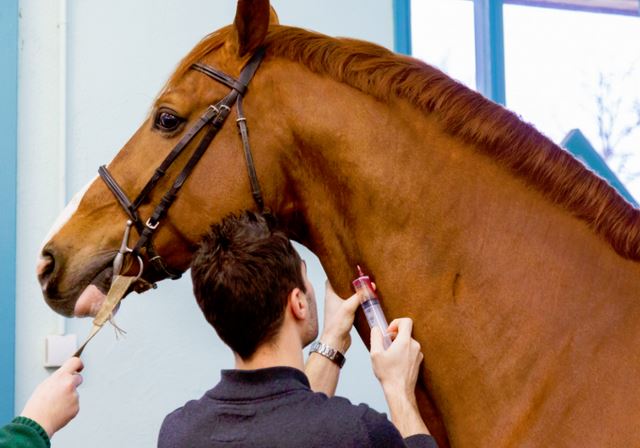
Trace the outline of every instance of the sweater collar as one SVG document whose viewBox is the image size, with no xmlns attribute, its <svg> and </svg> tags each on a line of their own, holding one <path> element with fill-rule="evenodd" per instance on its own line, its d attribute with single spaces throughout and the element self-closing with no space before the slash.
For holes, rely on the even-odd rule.
<svg viewBox="0 0 640 448">
<path fill-rule="evenodd" d="M 206 394 L 212 398 L 227 400 L 251 400 L 275 395 L 294 390 L 310 390 L 309 381 L 303 372 L 295 368 L 280 366 L 254 370 L 221 370 L 221 381 Z"/>
</svg>

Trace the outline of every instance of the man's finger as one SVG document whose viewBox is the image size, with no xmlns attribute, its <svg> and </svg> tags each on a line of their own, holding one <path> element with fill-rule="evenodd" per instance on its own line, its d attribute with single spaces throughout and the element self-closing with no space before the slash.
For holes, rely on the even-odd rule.
<svg viewBox="0 0 640 448">
<path fill-rule="evenodd" d="M 359 297 L 357 293 L 354 294 L 348 298 L 344 299 L 336 294 L 331 285 L 328 279 L 325 282 L 326 292 L 339 298 L 346 304 L 348 310 L 354 313 L 357 308 L 359 304 Z"/>
<path fill-rule="evenodd" d="M 331 284 L 329 280 L 327 278 L 325 281 L 325 287 L 326 291 L 328 291 L 334 294 L 336 294 L 335 293 Z"/>
<path fill-rule="evenodd" d="M 72 381 L 75 388 L 76 386 L 76 388 L 82 384 L 83 380 L 83 379 L 81 375 L 77 373 L 76 373 L 72 375 Z"/>
<path fill-rule="evenodd" d="M 388 333 L 392 332 L 397 333 L 398 329 L 398 323 L 400 319 L 401 318 L 397 318 L 395 319 L 389 323 L 389 325 L 387 329 L 387 333 Z"/>
<path fill-rule="evenodd" d="M 397 333 L 396 340 L 401 341 L 406 341 L 411 338 L 413 323 L 412 319 L 408 318 L 398 318 L 393 321 L 389 326 L 391 331 L 397 328 Z"/>
<path fill-rule="evenodd" d="M 84 367 L 82 360 L 78 357 L 72 357 L 66 361 L 65 362 L 60 368 L 61 371 L 66 372 L 72 373 L 73 372 L 77 372 L 81 371 Z"/>
<path fill-rule="evenodd" d="M 371 354 L 380 352 L 384 351 L 382 330 L 378 327 L 374 327 L 371 329 L 370 340 L 370 352 Z"/>
<path fill-rule="evenodd" d="M 360 298 L 358 294 L 357 293 L 344 300 L 345 305 L 349 311 L 353 314 L 354 314 L 360 303 Z"/>
</svg>

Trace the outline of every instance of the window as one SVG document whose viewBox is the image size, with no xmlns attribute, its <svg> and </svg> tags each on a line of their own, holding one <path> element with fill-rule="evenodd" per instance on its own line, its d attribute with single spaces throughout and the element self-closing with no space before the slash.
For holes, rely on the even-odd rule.
<svg viewBox="0 0 640 448">
<path fill-rule="evenodd" d="M 438 68 L 471 88 L 475 88 L 475 66 L 473 2 L 466 0 L 412 0 L 411 9 L 412 55 Z"/>
<path fill-rule="evenodd" d="M 636 198 L 640 198 L 640 62 L 640 2 L 636 0 L 503 0 L 504 53 L 506 106 L 559 144 L 574 129 L 579 129 L 615 174 L 593 165 L 594 169 L 614 183 L 616 175 Z M 411 26 L 413 55 L 437 67 L 470 87 L 475 89 L 474 0 L 412 0 L 411 5 Z"/>
<path fill-rule="evenodd" d="M 616 174 L 638 198 L 640 194 L 640 21 L 638 17 L 505 4 L 504 11 L 505 68 L 507 107 L 519 114 L 556 142 L 560 143 L 570 130 L 579 128 Z"/>
</svg>

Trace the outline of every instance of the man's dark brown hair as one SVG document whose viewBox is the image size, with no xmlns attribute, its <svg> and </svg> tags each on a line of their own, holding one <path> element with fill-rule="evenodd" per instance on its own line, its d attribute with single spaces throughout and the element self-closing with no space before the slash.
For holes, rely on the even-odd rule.
<svg viewBox="0 0 640 448">
<path fill-rule="evenodd" d="M 272 338 L 282 323 L 289 293 L 297 287 L 306 292 L 301 270 L 301 258 L 283 232 L 277 231 L 263 215 L 249 212 L 236 215 L 231 215 L 211 227 L 210 231 L 203 239 L 192 261 L 191 272 L 195 297 L 208 322 L 213 326 L 222 340 L 243 359 L 249 359 L 258 347 Z"/>
</svg>

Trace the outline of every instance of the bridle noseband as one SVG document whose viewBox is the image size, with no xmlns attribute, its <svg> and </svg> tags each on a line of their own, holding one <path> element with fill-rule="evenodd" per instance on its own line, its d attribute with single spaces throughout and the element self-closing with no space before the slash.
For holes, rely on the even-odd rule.
<svg viewBox="0 0 640 448">
<path fill-rule="evenodd" d="M 256 51 L 242 70 L 238 79 L 232 77 L 203 63 L 195 63 L 190 67 L 231 88 L 230 92 L 215 105 L 210 105 L 193 126 L 189 129 L 159 166 L 133 202 L 126 194 L 104 165 L 99 168 L 98 173 L 129 217 L 121 248 L 114 260 L 114 276 L 119 274 L 123 264 L 123 256 L 129 252 L 136 257 L 140 265 L 139 278 L 144 268 L 140 252 L 144 247 L 150 265 L 160 279 L 165 278 L 177 279 L 181 277 L 181 273 L 174 272 L 168 268 L 153 246 L 152 237 L 163 217 L 176 198 L 177 194 L 230 114 L 231 109 L 237 102 L 237 123 L 247 165 L 253 198 L 260 211 L 265 208 L 248 140 L 248 130 L 242 107 L 242 101 L 248 85 L 258 68 L 264 56 L 264 49 Z M 148 219 L 144 223 L 138 212 L 139 208 L 175 160 L 191 142 L 204 128 L 208 128 L 195 150 L 169 189 L 164 195 Z M 133 248 L 128 247 L 129 226 L 134 225 L 140 237 Z"/>
</svg>

